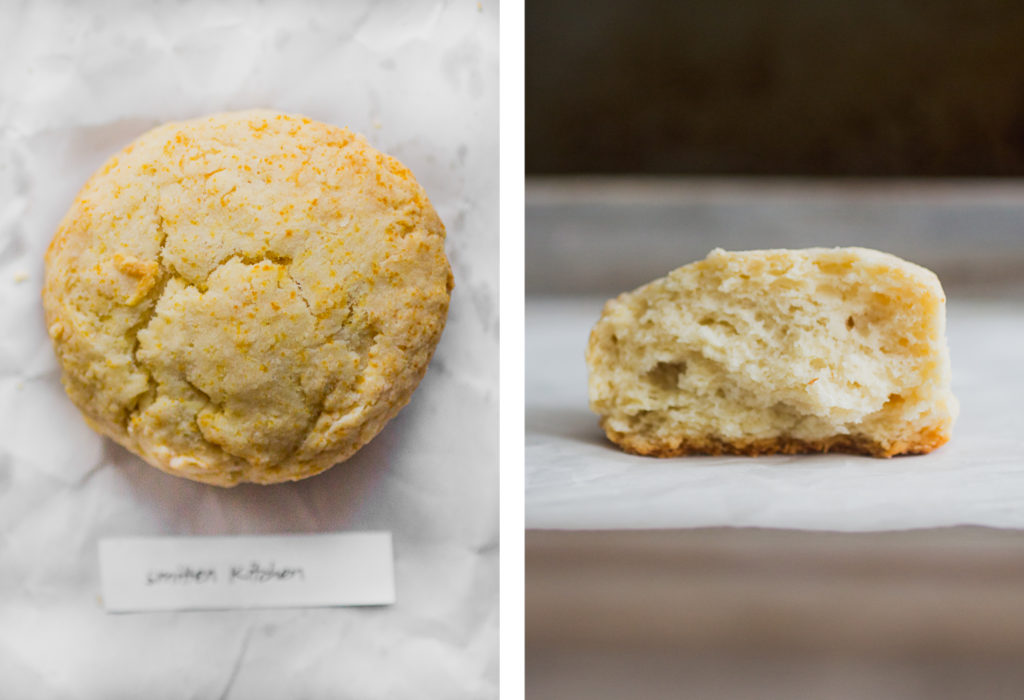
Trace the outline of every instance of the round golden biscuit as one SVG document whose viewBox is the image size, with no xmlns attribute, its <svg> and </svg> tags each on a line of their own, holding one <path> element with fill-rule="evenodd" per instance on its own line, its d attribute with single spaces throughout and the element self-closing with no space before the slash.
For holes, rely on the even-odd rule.
<svg viewBox="0 0 1024 700">
<path fill-rule="evenodd" d="M 409 170 L 348 130 L 277 112 L 257 110 L 223 114 L 160 126 L 137 139 L 91 177 L 60 224 L 47 253 L 43 298 L 48 329 L 61 364 L 64 388 L 91 426 L 170 474 L 221 486 L 250 482 L 267 484 L 309 477 L 349 457 L 370 440 L 406 404 L 425 371 L 445 324 L 453 278 L 444 251 L 445 227 Z"/>
</svg>

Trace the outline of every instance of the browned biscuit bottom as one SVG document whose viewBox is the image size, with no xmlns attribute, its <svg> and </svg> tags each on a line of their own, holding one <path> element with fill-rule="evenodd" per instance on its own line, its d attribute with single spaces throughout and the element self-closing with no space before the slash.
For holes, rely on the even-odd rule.
<svg viewBox="0 0 1024 700">
<path fill-rule="evenodd" d="M 837 453 L 858 454 L 881 458 L 888 458 L 899 455 L 926 454 L 946 443 L 950 437 L 949 425 L 928 426 L 912 436 L 885 444 L 861 436 L 851 435 L 837 435 L 823 440 L 811 441 L 782 436 L 776 438 L 749 440 L 730 440 L 712 436 L 689 438 L 681 436 L 664 439 L 656 439 L 633 433 L 621 433 L 608 429 L 602 420 L 602 427 L 610 440 L 627 452 L 643 456 L 674 457 L 689 455 L 721 456 L 725 455 L 754 456 L 778 454 Z"/>
</svg>

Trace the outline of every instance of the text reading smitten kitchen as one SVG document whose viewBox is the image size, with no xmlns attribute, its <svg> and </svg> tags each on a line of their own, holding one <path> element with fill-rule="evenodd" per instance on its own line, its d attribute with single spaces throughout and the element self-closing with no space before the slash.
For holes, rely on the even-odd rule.
<svg viewBox="0 0 1024 700">
<path fill-rule="evenodd" d="M 166 569 L 152 569 L 146 572 L 146 586 L 165 585 L 192 585 L 213 584 L 224 581 L 230 584 L 259 584 L 292 581 L 305 581 L 306 575 L 303 567 L 291 567 L 279 566 L 274 562 L 265 563 L 252 560 L 248 565 L 231 565 L 224 567 L 203 567 L 180 564 L 175 567 Z"/>
</svg>

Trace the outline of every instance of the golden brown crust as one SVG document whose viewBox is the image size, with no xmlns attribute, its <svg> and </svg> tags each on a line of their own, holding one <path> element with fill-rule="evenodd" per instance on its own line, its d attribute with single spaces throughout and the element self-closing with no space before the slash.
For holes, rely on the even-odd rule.
<svg viewBox="0 0 1024 700">
<path fill-rule="evenodd" d="M 420 185 L 406 168 L 350 131 L 293 115 L 253 109 L 164 125 L 145 134 L 109 160 L 85 185 L 60 225 L 47 251 L 43 304 L 66 391 L 90 425 L 165 472 L 212 484 L 273 483 L 306 478 L 348 458 L 377 434 L 408 401 L 426 369 L 444 327 L 452 285 L 451 271 L 444 252 L 445 228 Z"/>
<path fill-rule="evenodd" d="M 885 458 L 901 455 L 926 454 L 946 443 L 950 437 L 950 427 L 948 423 L 926 427 L 916 434 L 888 445 L 856 435 L 836 435 L 824 440 L 810 441 L 783 436 L 777 438 L 753 440 L 732 440 L 715 437 L 690 438 L 681 436 L 660 440 L 636 434 L 619 433 L 606 427 L 602 419 L 602 427 L 611 441 L 629 453 L 643 456 L 672 457 L 695 455 L 720 456 L 724 455 L 755 456 L 778 454 L 798 454 L 835 452 Z"/>
</svg>

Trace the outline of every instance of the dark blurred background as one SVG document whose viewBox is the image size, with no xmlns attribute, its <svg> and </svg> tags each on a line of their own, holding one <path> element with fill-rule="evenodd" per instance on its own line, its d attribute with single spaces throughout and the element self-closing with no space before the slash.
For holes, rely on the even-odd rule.
<svg viewBox="0 0 1024 700">
<path fill-rule="evenodd" d="M 526 13 L 526 165 L 528 174 L 613 173 L 907 176 L 1024 176 L 1024 3 L 1007 0 L 774 0 L 530 0 Z"/>
</svg>

